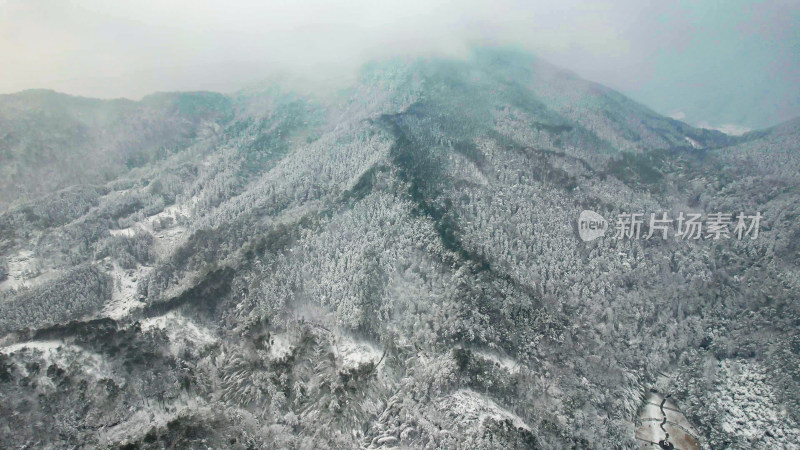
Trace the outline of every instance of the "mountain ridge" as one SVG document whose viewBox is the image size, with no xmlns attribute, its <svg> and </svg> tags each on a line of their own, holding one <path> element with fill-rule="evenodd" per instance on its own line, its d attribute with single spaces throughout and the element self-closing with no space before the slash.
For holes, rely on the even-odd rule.
<svg viewBox="0 0 800 450">
<path fill-rule="evenodd" d="M 125 170 L 152 161 L 160 147 L 186 144 L 181 139 L 181 134 L 194 133 L 207 122 L 221 124 L 234 120 L 232 113 L 235 103 L 247 103 L 247 91 L 227 95 L 204 91 L 154 93 L 137 101 L 125 99 L 102 100 L 68 95 L 45 89 L 34 89 L 0 96 L 0 125 L 4 124 L 4 166 L 9 170 L 21 156 L 34 153 L 33 159 L 59 158 L 58 154 L 46 150 L 54 145 L 65 147 L 72 151 L 100 145 L 91 140 L 113 138 L 114 131 L 100 131 L 95 128 L 118 128 L 117 121 L 172 121 L 170 127 L 155 135 L 147 136 L 138 144 L 119 144 L 118 148 L 106 148 L 101 152 L 84 155 L 86 159 L 125 159 L 112 168 L 105 164 L 90 175 L 70 174 L 86 181 L 100 181 L 120 174 Z M 589 99 L 583 105 L 577 97 L 564 104 L 562 99 L 552 112 L 560 116 L 562 121 L 586 120 L 587 115 L 593 114 L 592 98 L 605 98 L 615 106 L 636 113 L 627 115 L 639 117 L 636 128 L 641 128 L 645 121 L 656 121 L 658 128 L 649 131 L 645 139 L 658 140 L 660 146 L 688 145 L 685 140 L 677 143 L 660 135 L 680 133 L 704 147 L 717 147 L 734 143 L 736 139 L 715 131 L 695 128 L 681 122 L 666 118 L 610 89 L 582 80 L 576 75 L 519 52 L 481 50 L 470 59 L 447 62 L 460 70 L 485 63 L 500 65 L 500 77 L 507 71 L 527 77 L 526 86 L 514 86 L 512 82 L 509 89 L 527 88 L 549 100 L 561 98 L 566 91 L 574 91 Z M 60 119 L 67 122 L 65 131 L 78 129 L 80 133 L 55 142 L 19 142 L 18 130 L 30 128 L 36 120 L 46 119 L 36 127 L 50 129 L 49 134 L 58 133 L 58 124 L 51 121 Z M 26 174 L 13 171 L 5 177 L 13 180 L 1 190 L 11 191 L 24 199 L 34 182 L 47 186 L 39 174 Z M 614 147 L 636 149 L 636 144 L 629 141 L 642 138 L 629 130 L 624 132 L 630 139 L 609 138 L 609 133 L 599 135 L 600 139 L 615 141 L 608 144 Z M 428 58 L 399 62 L 424 72 L 437 59 Z M 627 125 L 614 122 L 622 119 L 611 117 L 599 117 L 594 114 L 593 119 L 612 129 Z M 569 86 L 557 86 L 560 94 L 554 95 L 542 88 L 555 79 Z M 396 59 L 364 67 L 361 79 L 369 77 L 369 67 L 379 71 L 382 64 L 397 64 Z M 62 180 L 52 168 L 45 172 L 59 182 L 50 189 L 67 187 L 68 180 Z M 191 108 L 204 108 L 211 117 Z M 524 64 L 507 61 L 523 57 Z M 100 121 L 92 116 L 117 118 Z M 7 193 L 3 201 L 6 205 L 12 198 Z M 528 101 L 522 93 L 517 101 Z M 24 178 L 14 184 L 14 178 Z"/>
</svg>

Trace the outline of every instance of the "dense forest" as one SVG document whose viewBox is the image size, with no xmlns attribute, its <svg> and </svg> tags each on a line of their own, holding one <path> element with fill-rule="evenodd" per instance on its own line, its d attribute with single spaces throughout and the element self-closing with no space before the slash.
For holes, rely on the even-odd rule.
<svg viewBox="0 0 800 450">
<path fill-rule="evenodd" d="M 524 53 L 477 49 L 466 61 L 439 58 L 386 60 L 365 65 L 356 84 L 330 97 L 313 96 L 270 85 L 226 95 L 198 92 L 152 95 L 139 102 L 92 100 L 36 90 L 0 97 L 0 421 L 0 447 L 257 448 L 640 448 L 638 416 L 651 389 L 670 394 L 707 448 L 791 448 L 800 436 L 800 120 L 735 137 L 665 118 L 619 94 Z M 623 213 L 761 213 L 758 239 L 615 239 L 610 235 L 587 243 L 578 238 L 577 215 L 590 208 L 609 220 Z"/>
</svg>

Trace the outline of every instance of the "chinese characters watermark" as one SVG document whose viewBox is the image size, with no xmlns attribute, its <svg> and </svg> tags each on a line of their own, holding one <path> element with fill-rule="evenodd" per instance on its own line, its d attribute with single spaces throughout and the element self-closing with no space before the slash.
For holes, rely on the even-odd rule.
<svg viewBox="0 0 800 450">
<path fill-rule="evenodd" d="M 757 239 L 762 216 L 760 212 L 749 215 L 742 212 L 736 214 L 715 212 L 708 214 L 704 217 L 698 213 L 680 213 L 674 219 L 666 212 L 645 214 L 625 212 L 617 216 L 613 228 L 615 232 L 613 239 L 648 240 L 652 238 L 686 240 L 752 239 Z M 578 231 L 581 239 L 587 242 L 603 236 L 610 227 L 608 222 L 598 213 L 585 209 L 580 215 L 578 221 Z"/>
</svg>

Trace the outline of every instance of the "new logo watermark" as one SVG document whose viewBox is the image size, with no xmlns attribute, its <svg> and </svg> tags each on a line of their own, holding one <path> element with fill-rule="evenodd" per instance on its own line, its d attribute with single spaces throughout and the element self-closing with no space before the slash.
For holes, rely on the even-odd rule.
<svg viewBox="0 0 800 450">
<path fill-rule="evenodd" d="M 608 222 L 599 214 L 590 210 L 585 210 L 581 212 L 578 221 L 578 229 L 580 237 L 584 242 L 588 242 L 604 235 L 608 227 Z"/>
<path fill-rule="evenodd" d="M 671 218 L 667 212 L 649 213 L 649 221 L 644 213 L 626 213 L 618 214 L 614 223 L 614 239 L 642 239 L 647 240 L 654 238 L 669 239 L 671 234 L 673 239 L 682 240 L 692 240 L 707 239 L 714 240 L 735 238 L 739 240 L 757 238 L 762 217 L 760 212 L 750 215 L 740 212 L 735 215 L 731 213 L 716 213 L 707 214 L 704 219 L 702 214 L 680 212 L 676 218 Z M 580 213 L 578 220 L 578 232 L 582 241 L 588 242 L 603 236 L 610 227 L 608 221 L 598 213 L 590 210 L 585 210 Z"/>
</svg>

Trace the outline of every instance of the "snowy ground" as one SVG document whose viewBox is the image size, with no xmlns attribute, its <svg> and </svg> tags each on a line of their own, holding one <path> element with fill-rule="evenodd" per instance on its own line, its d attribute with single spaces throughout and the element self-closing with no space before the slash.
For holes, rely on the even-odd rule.
<svg viewBox="0 0 800 450">
<path fill-rule="evenodd" d="M 509 420 L 515 427 L 530 430 L 529 426 L 517 415 L 500 406 L 489 397 L 469 389 L 461 389 L 456 392 L 446 397 L 440 401 L 438 406 L 440 410 L 447 411 L 451 414 L 457 414 L 464 425 L 472 425 L 483 426 L 485 419 L 491 419 L 498 421 Z"/>
<path fill-rule="evenodd" d="M 340 337 L 334 348 L 337 362 L 340 366 L 341 370 L 345 371 L 357 369 L 367 364 L 372 364 L 376 366 L 380 360 L 382 355 L 382 351 L 370 344 L 365 342 L 359 342 L 348 338 Z"/>
<path fill-rule="evenodd" d="M 483 359 L 494 363 L 505 369 L 512 374 L 518 373 L 520 369 L 520 364 L 513 359 L 483 350 L 473 350 L 473 354 L 474 354 Z"/>
<path fill-rule="evenodd" d="M 699 149 L 703 146 L 696 141 L 687 136 L 686 135 L 685 140 L 695 149 Z"/>
<path fill-rule="evenodd" d="M 208 413 L 208 408 L 203 400 L 197 397 L 183 396 L 174 400 L 160 404 L 156 401 L 145 404 L 139 404 L 135 413 L 125 421 L 111 428 L 100 430 L 99 438 L 103 448 L 116 448 L 119 444 L 129 440 L 141 439 L 146 433 L 155 428 L 166 428 L 170 422 L 183 415 Z"/>
<path fill-rule="evenodd" d="M 187 202 L 182 204 L 167 207 L 161 212 L 145 219 L 140 225 L 155 237 L 155 250 L 158 255 L 163 255 L 167 254 L 178 245 L 185 236 L 187 230 L 184 226 L 180 225 L 184 219 L 193 215 L 194 205 L 198 199 L 194 198 Z"/>
<path fill-rule="evenodd" d="M 143 278 L 150 269 L 150 267 L 140 266 L 136 269 L 132 270 L 125 270 L 114 264 L 110 274 L 114 281 L 114 287 L 112 293 L 112 298 L 105 306 L 100 316 L 107 317 L 118 320 L 128 315 L 132 310 L 140 308 L 143 304 L 139 299 L 137 293 L 137 284 L 139 280 Z"/>
<path fill-rule="evenodd" d="M 98 354 L 86 350 L 82 347 L 57 341 L 33 341 L 10 345 L 5 347 L 0 347 L 0 353 L 12 355 L 27 351 L 41 358 L 45 367 L 54 364 L 63 367 L 77 365 L 83 373 L 90 375 L 97 380 L 105 378 L 114 378 L 112 371 L 103 358 Z M 42 373 L 43 381 L 47 376 Z"/>
<path fill-rule="evenodd" d="M 137 230 L 133 227 L 127 227 L 129 228 L 119 229 L 110 229 L 109 231 L 111 235 L 117 237 L 117 236 L 132 237 L 135 235 Z"/>
<path fill-rule="evenodd" d="M 47 270 L 39 260 L 34 256 L 34 252 L 30 250 L 20 250 L 7 258 L 8 272 L 8 278 L 4 281 L 0 283 L 0 291 L 12 289 L 19 289 L 27 287 L 32 287 L 48 280 L 55 278 L 58 272 Z"/>
<path fill-rule="evenodd" d="M 270 336 L 269 359 L 273 361 L 278 361 L 283 359 L 290 355 L 293 352 L 296 345 L 297 336 L 291 333 L 278 333 Z"/>
<path fill-rule="evenodd" d="M 179 354 L 185 348 L 201 349 L 218 341 L 218 339 L 211 330 L 199 325 L 174 310 L 163 315 L 146 319 L 140 323 L 143 332 L 147 332 L 155 330 L 164 330 L 170 342 L 170 349 L 173 354 Z"/>
<path fill-rule="evenodd" d="M 37 341 L 18 343 L 10 345 L 4 347 L 0 347 L 0 353 L 11 354 L 26 348 L 37 350 L 46 354 L 53 350 L 55 350 L 65 344 L 62 341 Z"/>
</svg>

